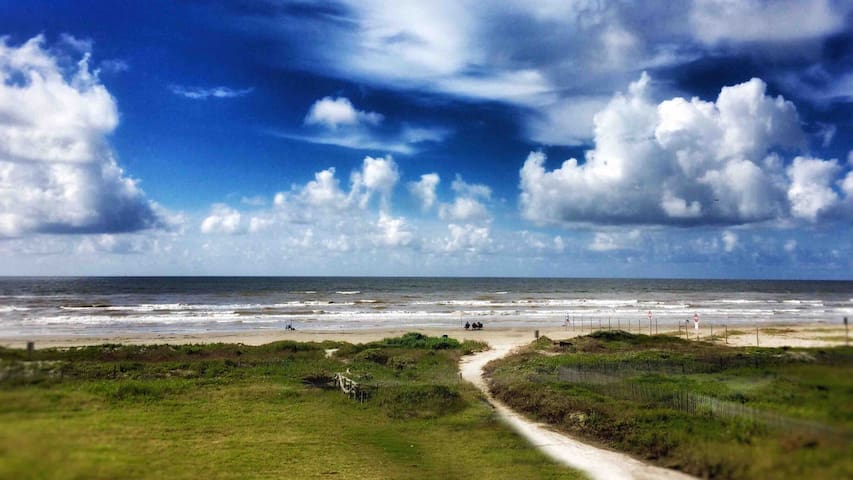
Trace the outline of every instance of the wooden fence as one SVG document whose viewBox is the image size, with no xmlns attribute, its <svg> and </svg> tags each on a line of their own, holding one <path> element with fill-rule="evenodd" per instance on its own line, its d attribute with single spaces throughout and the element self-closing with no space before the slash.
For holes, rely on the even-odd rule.
<svg viewBox="0 0 853 480">
<path fill-rule="evenodd" d="M 335 373 L 334 380 L 336 387 L 340 388 L 342 392 L 348 395 L 352 399 L 363 402 L 369 397 L 369 390 L 357 382 L 346 376 L 341 373 Z"/>
</svg>

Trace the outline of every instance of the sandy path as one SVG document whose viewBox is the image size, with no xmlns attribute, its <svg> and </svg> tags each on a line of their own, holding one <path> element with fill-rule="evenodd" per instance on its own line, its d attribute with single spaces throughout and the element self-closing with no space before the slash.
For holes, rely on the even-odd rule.
<svg viewBox="0 0 853 480">
<path fill-rule="evenodd" d="M 695 478 L 672 470 L 646 464 L 625 454 L 604 449 L 583 443 L 564 434 L 553 431 L 546 426 L 526 419 L 492 397 L 489 393 L 483 378 L 483 367 L 490 361 L 505 355 L 521 343 L 509 343 L 493 344 L 491 350 L 464 357 L 459 364 L 463 378 L 477 386 L 487 397 L 496 411 L 508 425 L 551 458 L 557 462 L 584 472 L 594 480 L 615 480 L 628 479 L 647 480 L 660 479 L 685 480 Z"/>
</svg>

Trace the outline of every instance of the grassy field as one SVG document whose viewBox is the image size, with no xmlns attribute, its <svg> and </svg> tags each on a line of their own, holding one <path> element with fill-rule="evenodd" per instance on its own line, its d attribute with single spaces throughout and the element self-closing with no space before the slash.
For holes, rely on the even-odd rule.
<svg viewBox="0 0 853 480">
<path fill-rule="evenodd" d="M 438 478 L 575 479 L 581 475 L 553 464 L 498 422 L 472 386 L 460 380 L 456 366 L 459 356 L 483 345 L 412 335 L 365 345 L 280 342 L 256 347 L 239 345 L 135 346 L 108 345 L 65 350 L 37 350 L 31 359 L 23 350 L 0 350 L 0 478 L 96 479 L 101 478 L 309 478 L 377 479 Z M 361 404 L 327 385 L 333 374 L 349 369 L 352 377 L 370 388 L 370 398 Z M 339 349 L 329 358 L 326 349 Z"/>
<path fill-rule="evenodd" d="M 635 335 L 618 331 L 596 333 L 557 345 L 545 338 L 518 353 L 487 365 L 492 393 L 511 406 L 571 433 L 634 454 L 658 464 L 708 478 L 783 478 L 836 479 L 853 477 L 853 348 L 818 349 L 734 348 L 664 336 Z"/>
</svg>

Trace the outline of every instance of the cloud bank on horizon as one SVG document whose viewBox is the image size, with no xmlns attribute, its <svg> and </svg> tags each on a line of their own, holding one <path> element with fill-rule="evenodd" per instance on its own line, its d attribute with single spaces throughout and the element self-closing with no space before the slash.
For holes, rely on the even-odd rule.
<svg viewBox="0 0 853 480">
<path fill-rule="evenodd" d="M 0 255 L 8 260 L 7 273 L 272 274 L 445 274 L 488 275 L 809 277 L 851 278 L 853 207 L 853 5 L 827 0 L 777 2 L 714 0 L 634 4 L 617 2 L 352 2 L 345 0 L 315 4 L 293 1 L 224 3 L 186 7 L 186 15 L 202 12 L 240 53 L 220 52 L 207 67 L 191 71 L 198 45 L 171 44 L 176 65 L 133 51 L 120 27 L 93 40 L 83 26 L 69 23 L 63 30 L 32 36 L 23 26 L 0 43 Z M 159 171 L 189 179 L 176 188 Z M 62 17 L 61 6 L 40 15 Z M 237 181 L 246 171 L 257 171 L 250 180 Z M 110 55 L 96 62 L 101 47 Z"/>
</svg>

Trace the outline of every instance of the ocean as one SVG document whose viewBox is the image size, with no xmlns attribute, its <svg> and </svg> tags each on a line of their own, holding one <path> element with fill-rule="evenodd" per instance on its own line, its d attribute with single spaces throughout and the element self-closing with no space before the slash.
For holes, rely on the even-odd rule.
<svg viewBox="0 0 853 480">
<path fill-rule="evenodd" d="M 113 334 L 235 332 L 292 327 L 298 330 L 357 330 L 430 327 L 455 327 L 475 320 L 487 326 L 524 327 L 620 325 L 648 324 L 650 314 L 661 329 L 698 318 L 704 324 L 729 325 L 764 323 L 815 322 L 840 323 L 843 316 L 853 317 L 853 281 L 684 280 L 618 279 L 486 278 L 232 277 L 142 277 L 0 278 L 0 338 L 15 338 L 38 335 L 109 335 Z"/>
</svg>

